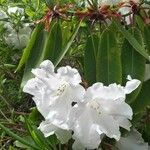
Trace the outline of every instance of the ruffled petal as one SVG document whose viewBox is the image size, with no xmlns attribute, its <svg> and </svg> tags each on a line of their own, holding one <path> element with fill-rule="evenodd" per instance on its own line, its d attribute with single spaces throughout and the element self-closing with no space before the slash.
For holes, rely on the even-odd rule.
<svg viewBox="0 0 150 150">
<path fill-rule="evenodd" d="M 74 126 L 73 132 L 74 131 L 73 137 L 75 140 L 75 146 L 73 147 L 77 146 L 76 143 L 81 143 L 82 147 L 84 147 L 88 149 L 94 149 L 98 148 L 99 145 L 101 141 L 99 133 L 96 131 L 96 127 L 94 123 L 93 119 L 91 115 L 91 112 L 87 109 L 89 108 L 84 108 L 84 112 L 83 110 L 82 115 L 78 116 L 78 118 L 75 123 Z"/>
<path fill-rule="evenodd" d="M 121 116 L 125 117 L 129 119 L 132 119 L 133 112 L 131 107 L 121 99 L 117 100 L 97 100 L 99 103 L 101 112 L 104 114 L 112 115 L 113 116 Z"/>
<path fill-rule="evenodd" d="M 138 87 L 141 83 L 142 82 L 136 79 L 132 79 L 130 78 L 132 77 L 128 76 L 129 81 L 127 82 L 124 89 L 126 94 L 129 94 L 137 88 L 138 88 Z"/>
<path fill-rule="evenodd" d="M 69 128 L 68 123 L 70 118 L 69 118 L 72 107 L 72 103 L 74 102 L 81 101 L 83 97 L 85 91 L 81 85 L 77 85 L 79 86 L 68 86 L 65 90 L 62 95 L 61 95 L 57 98 L 55 103 L 53 103 L 53 104 L 49 110 L 49 112 L 46 118 L 47 119 L 51 120 L 52 123 L 57 126 L 63 129 L 67 129 L 68 130 Z"/>
<path fill-rule="evenodd" d="M 50 73 L 48 74 L 53 74 L 54 72 L 54 67 L 53 63 L 49 60 L 47 60 L 43 61 L 40 65 L 40 69 L 41 68 L 46 71 Z"/>
<path fill-rule="evenodd" d="M 65 81 L 73 85 L 77 85 L 82 82 L 81 79 L 81 77 L 78 71 L 76 70 L 78 69 L 72 68 L 69 66 L 65 66 L 67 67 L 60 67 L 57 71 L 57 75 L 58 77 L 63 79 Z"/>
<path fill-rule="evenodd" d="M 91 98 L 94 99 L 98 98 L 101 99 L 106 100 L 110 100 L 114 99 L 113 100 L 121 98 L 124 98 L 125 100 L 125 93 L 123 87 L 119 85 L 115 84 L 110 84 L 109 86 L 105 86 L 101 83 L 97 83 L 87 89 L 87 91 L 86 96 L 85 94 L 86 99 L 90 100 Z"/>
<path fill-rule="evenodd" d="M 51 91 L 46 87 L 44 83 L 37 78 L 32 78 L 34 79 L 29 80 L 24 87 L 23 90 L 25 93 L 29 93 L 29 94 L 33 95 L 33 99 L 37 107 L 37 108 L 39 111 L 43 116 L 44 117 L 46 117 L 47 116 L 49 112 L 50 106 L 53 102 L 54 101 L 54 97 L 53 99 L 50 97 L 51 93 Z"/>
<path fill-rule="evenodd" d="M 120 134 L 119 127 L 119 126 L 115 121 L 112 116 L 107 115 L 103 114 L 101 114 L 97 117 L 98 116 L 94 116 L 97 123 L 97 132 L 106 134 L 108 137 L 116 139 L 118 141 L 120 138 L 121 132 Z"/>
<path fill-rule="evenodd" d="M 76 85 L 78 86 L 71 86 L 72 100 L 72 102 L 83 102 L 84 100 L 85 89 L 80 85 Z"/>
<path fill-rule="evenodd" d="M 130 127 L 132 126 L 131 122 L 125 117 L 119 116 L 114 116 L 114 120 L 119 124 L 119 126 L 129 131 L 130 131 Z"/>
</svg>

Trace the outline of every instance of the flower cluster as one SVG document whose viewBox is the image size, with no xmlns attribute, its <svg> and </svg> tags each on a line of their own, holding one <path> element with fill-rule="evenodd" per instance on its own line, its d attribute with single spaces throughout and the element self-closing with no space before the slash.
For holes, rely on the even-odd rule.
<svg viewBox="0 0 150 150">
<path fill-rule="evenodd" d="M 0 10 L 0 21 L 3 20 L 2 22 L 4 25 L 5 32 L 4 37 L 5 41 L 8 45 L 13 47 L 15 49 L 22 49 L 26 46 L 31 34 L 32 29 L 30 27 L 28 23 L 25 23 L 21 24 L 21 20 L 22 22 L 25 18 L 25 13 L 23 8 L 17 7 L 12 7 L 8 6 L 8 8 L 6 12 L 2 10 Z"/>
<path fill-rule="evenodd" d="M 47 137 L 55 133 L 57 137 L 62 143 L 66 143 L 72 137 L 75 141 L 72 148 L 75 150 L 86 149 L 94 149 L 99 147 L 100 143 L 104 136 L 115 139 L 118 141 L 121 135 L 120 131 L 120 127 L 125 129 L 130 130 L 131 124 L 129 120 L 131 120 L 133 113 L 131 107 L 125 102 L 126 94 L 129 94 L 139 86 L 140 82 L 139 80 L 128 77 L 128 81 L 124 87 L 115 83 L 105 87 L 102 83 L 96 83 L 90 87 L 86 89 L 80 85 L 81 81 L 81 76 L 77 70 L 69 66 L 61 67 L 55 73 L 54 66 L 50 60 L 46 60 L 40 64 L 39 68 L 33 69 L 32 72 L 35 77 L 29 80 L 24 87 L 23 91 L 32 95 L 33 95 L 33 99 L 39 111 L 43 116 L 45 120 L 40 124 L 39 128 L 43 133 Z"/>
</svg>

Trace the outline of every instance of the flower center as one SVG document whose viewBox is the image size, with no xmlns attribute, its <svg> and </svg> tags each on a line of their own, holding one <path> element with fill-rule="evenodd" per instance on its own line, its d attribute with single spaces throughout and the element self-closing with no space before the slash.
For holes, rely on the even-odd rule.
<svg viewBox="0 0 150 150">
<path fill-rule="evenodd" d="M 61 96 L 64 92 L 68 86 L 68 83 L 67 82 L 63 82 L 65 83 L 61 84 L 57 90 L 56 94 L 57 96 Z"/>
<path fill-rule="evenodd" d="M 100 109 L 100 105 L 97 101 L 93 100 L 87 103 L 87 105 L 88 107 L 92 108 L 92 109 L 97 111 L 98 114 L 101 114 Z"/>
</svg>

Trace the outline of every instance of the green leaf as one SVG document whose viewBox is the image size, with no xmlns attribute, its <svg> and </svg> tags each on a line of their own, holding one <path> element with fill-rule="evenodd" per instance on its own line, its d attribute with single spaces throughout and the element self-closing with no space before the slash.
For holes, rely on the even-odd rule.
<svg viewBox="0 0 150 150">
<path fill-rule="evenodd" d="M 23 148 L 25 148 L 27 150 L 34 150 L 34 149 L 24 144 L 23 144 L 17 140 L 18 141 L 14 141 L 16 142 L 14 143 L 16 147 Z M 24 140 L 33 145 L 35 145 L 35 143 L 34 142 L 30 136 L 25 136 L 27 137 L 23 137 Z"/>
<path fill-rule="evenodd" d="M 8 135 L 12 137 L 16 140 L 17 140 L 23 144 L 32 148 L 36 150 L 40 150 L 40 148 L 30 143 L 19 136 L 12 132 L 12 131 L 5 127 L 0 123 L 0 128 L 5 131 Z"/>
<path fill-rule="evenodd" d="M 45 57 L 43 58 L 48 59 L 49 59 L 53 62 L 55 62 L 55 61 L 59 55 L 62 49 L 62 34 L 60 24 L 58 21 L 57 23 L 55 23 L 52 27 L 51 31 L 50 31 L 47 40 L 46 38 L 45 51 L 44 49 L 45 53 Z"/>
<path fill-rule="evenodd" d="M 60 52 L 60 54 L 54 64 L 55 64 L 55 67 L 58 65 L 65 55 L 71 46 L 74 41 L 75 38 L 77 34 L 80 27 L 82 21 L 80 21 L 77 27 L 69 39 L 69 40 L 66 45 L 64 49 Z"/>
<path fill-rule="evenodd" d="M 55 0 L 45 0 L 46 5 L 51 8 L 54 6 Z"/>
<path fill-rule="evenodd" d="M 150 144 L 150 119 L 148 118 L 144 128 L 143 137 L 144 138 L 147 143 L 148 141 L 149 146 Z"/>
<path fill-rule="evenodd" d="M 138 53 L 135 49 L 130 43 L 129 41 L 125 39 L 123 44 L 122 47 L 122 69 L 123 85 L 124 83 L 124 86 L 127 81 L 127 79 L 126 79 L 128 75 L 132 75 L 130 76 L 134 79 L 138 79 L 143 82 L 144 78 L 145 70 L 145 58 Z M 142 38 L 140 30 L 133 28 L 132 32 L 131 32 L 133 37 L 135 37 L 138 42 L 142 45 Z M 141 86 L 137 89 L 131 94 L 127 96 L 127 101 L 130 102 L 134 101 L 138 94 L 141 88 Z"/>
<path fill-rule="evenodd" d="M 143 20 L 140 16 L 136 15 L 135 17 L 136 23 L 139 29 L 143 32 L 144 30 L 144 24 L 145 24 Z"/>
<path fill-rule="evenodd" d="M 19 63 L 18 67 L 17 67 L 16 71 L 20 70 L 22 66 L 26 63 L 29 57 L 30 53 L 33 48 L 37 38 L 40 36 L 40 33 L 42 29 L 42 25 L 40 24 L 39 23 L 32 33 L 31 38 L 26 48 L 24 49 L 23 54 Z"/>
<path fill-rule="evenodd" d="M 97 46 L 96 46 L 98 39 L 94 38 L 93 34 L 92 36 L 91 34 L 88 38 L 87 36 L 87 40 L 84 54 L 84 70 L 85 78 L 88 83 L 88 85 L 91 85 L 96 82 L 96 56 Z"/>
<path fill-rule="evenodd" d="M 39 34 L 39 35 L 36 40 L 31 50 L 30 49 L 30 54 L 24 70 L 24 74 L 22 80 L 21 87 L 23 87 L 29 79 L 33 77 L 32 73 L 31 72 L 32 68 L 35 68 L 43 61 L 44 57 L 44 52 L 43 50 L 46 39 L 48 34 L 47 31 L 45 31 L 44 29 L 40 31 Z"/>
<path fill-rule="evenodd" d="M 30 119 L 29 121 L 26 117 L 25 119 L 25 123 L 29 133 L 31 136 L 33 140 L 41 149 L 46 150 L 51 150 L 55 149 L 54 146 L 50 143 L 51 142 L 47 140 L 43 135 L 37 128 L 37 127 L 32 125 Z"/>
<path fill-rule="evenodd" d="M 117 21 L 115 22 L 116 28 L 117 26 L 120 31 L 132 46 L 135 50 L 145 58 L 148 60 L 149 60 L 149 56 L 146 52 L 144 46 L 140 44 L 130 32 L 123 27 L 125 26 L 123 26 Z"/>
<path fill-rule="evenodd" d="M 39 122 L 40 114 L 38 110 L 37 111 L 37 107 L 34 107 L 30 109 L 31 111 L 28 117 L 28 119 L 35 123 L 35 124 Z"/>
<path fill-rule="evenodd" d="M 142 86 L 142 88 L 138 96 L 134 102 L 133 104 L 132 102 L 132 107 L 135 113 L 138 113 L 142 111 L 145 111 L 146 107 L 149 106 L 150 106 L 150 90 L 149 92 L 150 86 L 150 80 L 148 80 L 144 82 Z"/>
<path fill-rule="evenodd" d="M 145 24 L 144 31 L 144 40 L 146 47 L 146 49 L 149 55 L 150 55 L 150 26 L 146 25 Z"/>
<path fill-rule="evenodd" d="M 96 74 L 97 81 L 103 82 L 103 83 L 107 85 L 111 83 L 121 83 L 122 79 L 122 73 L 121 62 L 121 58 L 120 53 L 121 55 L 120 48 L 119 50 L 118 46 L 114 32 L 108 29 L 106 29 L 102 34 L 100 43 L 97 56 L 97 66 L 96 64 L 97 72 L 97 76 Z"/>
</svg>

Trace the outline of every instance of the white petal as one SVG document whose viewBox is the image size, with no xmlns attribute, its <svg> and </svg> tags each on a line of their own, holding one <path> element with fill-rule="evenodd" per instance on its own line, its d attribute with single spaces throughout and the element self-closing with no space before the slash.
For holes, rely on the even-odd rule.
<svg viewBox="0 0 150 150">
<path fill-rule="evenodd" d="M 41 82 L 43 82 L 44 85 L 50 90 L 57 90 L 62 83 L 63 82 L 59 79 L 54 76 L 56 75 L 53 75 L 49 72 L 46 70 L 42 68 L 35 68 L 37 69 L 32 69 L 31 73 L 32 72 Z"/>
<path fill-rule="evenodd" d="M 0 19 L 8 18 L 7 14 L 2 10 L 0 10 Z"/>
<path fill-rule="evenodd" d="M 94 121 L 92 117 L 91 111 L 86 107 L 78 106 L 80 107 L 74 106 L 74 110 L 73 114 L 76 114 L 74 115 L 78 117 L 73 119 L 74 123 L 73 129 L 74 133 L 73 135 L 73 139 L 75 139 L 75 143 L 74 147 L 76 147 L 78 142 L 81 146 L 82 144 L 82 148 L 84 147 L 88 149 L 93 149 L 98 148 L 99 145 L 101 141 L 100 134 L 96 131 L 96 127 L 94 123 Z M 80 114 L 80 115 L 77 114 L 81 113 Z"/>
<path fill-rule="evenodd" d="M 46 78 L 51 78 L 49 79 L 53 78 L 53 80 L 55 75 L 54 72 L 54 67 L 53 63 L 49 60 L 46 60 L 42 62 L 38 68 L 34 69 L 32 69 L 32 73 L 36 76 L 41 79 Z"/>
<path fill-rule="evenodd" d="M 99 0 L 99 4 L 104 5 L 115 5 L 119 3 L 121 1 L 119 0 Z"/>
<path fill-rule="evenodd" d="M 42 121 L 39 127 L 38 126 L 39 131 L 40 129 L 41 131 L 44 135 L 46 137 L 48 137 L 54 134 L 57 129 L 58 128 L 50 123 L 51 122 L 46 121 Z"/>
<path fill-rule="evenodd" d="M 57 129 L 55 133 L 59 141 L 63 144 L 67 143 L 69 140 L 70 138 L 71 140 L 72 135 L 71 131 L 69 131 L 61 129 Z"/>
<path fill-rule="evenodd" d="M 12 15 L 10 14 L 16 14 L 17 12 L 17 15 L 23 15 L 24 13 L 24 9 L 23 8 L 15 7 L 8 7 L 8 11 L 7 9 L 8 13 L 8 14 Z"/>
<path fill-rule="evenodd" d="M 27 38 L 29 38 L 32 31 L 30 27 L 29 26 L 25 26 L 25 25 L 24 23 L 24 27 L 19 29 L 19 34 L 21 35 L 25 35 L 29 37 Z"/>
<path fill-rule="evenodd" d="M 45 117 L 47 116 L 49 112 L 50 106 L 53 102 L 54 101 L 54 97 L 53 99 L 50 97 L 52 92 L 51 91 L 51 90 L 46 87 L 48 86 L 45 86 L 45 84 L 37 78 L 32 78 L 34 79 L 29 80 L 24 87 L 23 90 L 25 93 L 29 93 L 29 94 L 33 95 L 33 99 L 37 107 L 37 108 L 41 114 Z"/>
<path fill-rule="evenodd" d="M 58 74 L 57 72 L 58 77 L 63 79 L 65 81 L 73 85 L 79 85 L 77 84 L 81 83 L 81 77 L 78 71 L 76 70 L 78 69 L 72 68 L 69 66 L 65 66 L 67 67 L 61 67 L 57 70 Z"/>
<path fill-rule="evenodd" d="M 125 100 L 125 93 L 123 87 L 119 85 L 115 84 L 110 84 L 109 86 L 105 86 L 101 83 L 97 83 L 87 89 L 86 96 L 85 94 L 86 99 L 90 99 L 89 100 L 92 98 L 93 99 L 99 98 L 100 99 L 106 100 L 110 100 L 114 99 L 113 100 L 121 98 L 124 98 Z"/>
<path fill-rule="evenodd" d="M 56 99 L 56 103 L 53 104 L 50 109 L 47 117 L 46 118 L 50 120 L 51 120 L 52 123 L 61 128 L 65 129 L 69 129 L 68 124 L 70 112 L 72 108 L 72 102 L 80 101 L 83 98 L 84 90 L 82 87 L 83 86 L 77 85 L 79 86 L 68 86 L 60 96 Z"/>
<path fill-rule="evenodd" d="M 52 124 L 47 120 L 45 121 L 43 121 L 40 125 L 38 129 L 40 129 L 42 133 L 43 133 L 45 137 L 48 137 L 54 134 L 55 133 L 58 139 L 63 144 L 67 142 L 71 137 L 72 135 L 71 136 L 71 131 L 69 131 L 63 130 L 57 127 Z"/>
<path fill-rule="evenodd" d="M 129 131 L 130 131 L 130 128 L 132 125 L 129 120 L 125 117 L 119 116 L 114 116 L 115 121 L 119 124 L 119 126 Z"/>
<path fill-rule="evenodd" d="M 119 142 L 118 142 L 116 146 L 117 146 L 118 149 L 119 147 L 119 150 L 148 150 L 148 143 L 145 143 L 144 140 L 143 141 L 141 134 L 137 131 L 135 130 L 130 133 L 129 134 L 127 137 L 122 137 Z"/>
<path fill-rule="evenodd" d="M 82 102 L 84 99 L 85 89 L 80 85 L 76 85 L 78 86 L 71 86 L 72 97 L 72 101 L 75 102 Z"/>
<path fill-rule="evenodd" d="M 55 73 L 54 72 L 54 67 L 53 63 L 49 60 L 47 60 L 43 61 L 40 65 L 40 67 L 51 74 Z"/>
<path fill-rule="evenodd" d="M 99 102 L 100 108 L 102 113 L 114 116 L 121 116 L 125 117 L 129 119 L 132 119 L 133 112 L 131 107 L 126 103 L 123 101 L 119 99 L 120 100 L 98 100 L 100 101 L 96 100 Z"/>
<path fill-rule="evenodd" d="M 119 140 L 120 138 L 121 132 L 120 134 L 119 127 L 119 126 L 115 121 L 112 116 L 101 114 L 100 113 L 99 117 L 96 118 L 95 120 L 96 120 L 98 124 L 97 127 L 97 131 L 101 133 L 101 132 L 106 134 L 107 136 L 111 138 L 116 138 L 114 139 Z"/>
<path fill-rule="evenodd" d="M 73 144 L 72 149 L 75 150 L 85 150 L 85 148 L 80 142 L 80 141 L 76 139 L 74 143 Z"/>
<path fill-rule="evenodd" d="M 37 83 L 38 79 L 37 78 L 33 78 L 33 79 L 28 80 L 26 84 L 23 88 L 23 92 L 28 93 L 32 95 L 37 95 L 38 96 L 39 95 L 38 90 L 38 84 Z"/>
<path fill-rule="evenodd" d="M 126 85 L 124 89 L 126 94 L 129 94 L 137 88 L 138 88 L 138 87 L 141 83 L 142 82 L 136 79 L 133 79 L 129 81 L 126 83 Z"/>
</svg>

